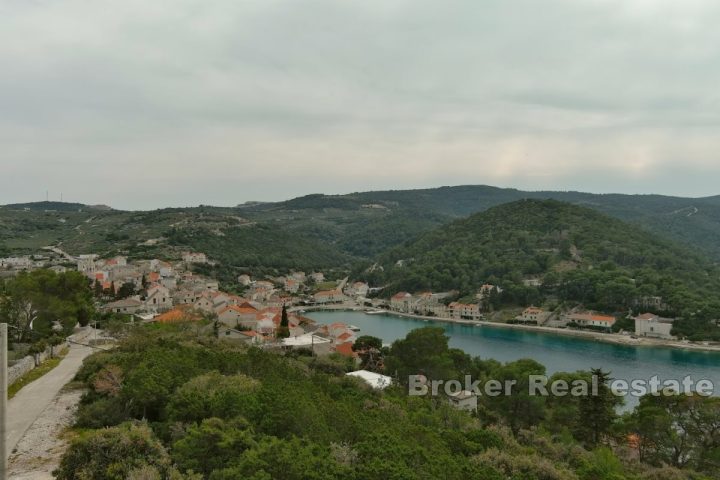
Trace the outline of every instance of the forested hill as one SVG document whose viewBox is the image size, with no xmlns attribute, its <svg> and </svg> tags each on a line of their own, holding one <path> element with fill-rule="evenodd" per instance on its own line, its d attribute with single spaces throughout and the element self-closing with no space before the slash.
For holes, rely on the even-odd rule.
<svg viewBox="0 0 720 480">
<path fill-rule="evenodd" d="M 571 191 L 526 191 L 482 185 L 467 185 L 425 189 L 364 192 L 341 195 L 328 195 L 314 194 L 282 202 L 258 205 L 249 208 L 267 212 L 292 211 L 301 214 L 312 211 L 320 212 L 328 209 L 347 212 L 370 206 L 381 207 L 397 215 L 403 212 L 422 220 L 424 227 L 446 219 L 457 219 L 492 207 L 522 199 L 552 199 L 589 207 L 619 219 L 633 223 L 655 233 L 703 250 L 715 260 L 720 260 L 720 196 L 701 198 L 688 198 L 658 195 L 596 194 Z M 397 234 L 404 233 L 405 224 L 394 230 Z M 365 238 L 364 232 L 358 231 L 359 238 Z"/>
<path fill-rule="evenodd" d="M 439 228 L 382 255 L 373 273 L 366 274 L 374 282 L 389 285 L 388 291 L 459 290 L 462 295 L 472 295 L 486 282 L 499 284 L 505 288 L 503 301 L 519 304 L 541 303 L 549 298 L 582 303 L 590 307 L 608 311 L 627 311 L 636 299 L 646 296 L 662 296 L 675 314 L 697 315 L 701 311 L 720 316 L 720 271 L 705 257 L 677 244 L 661 239 L 639 228 L 590 209 L 552 200 L 523 200 L 499 206 Z M 528 280 L 541 280 L 542 287 L 527 286 Z"/>
<path fill-rule="evenodd" d="M 170 208 L 147 211 L 123 211 L 72 203 L 42 202 L 0 206 L 0 251 L 9 254 L 32 253 L 47 245 L 58 245 L 71 254 L 94 253 L 109 255 L 120 253 L 140 257 L 155 256 L 174 259 L 184 249 L 200 250 L 234 270 L 245 267 L 256 271 L 262 268 L 283 270 L 289 268 L 311 269 L 345 268 L 357 260 L 372 259 L 383 252 L 457 219 L 506 203 L 525 198 L 547 199 L 551 198 L 585 206 L 637 225 L 658 236 L 667 237 L 706 253 L 715 261 L 720 261 L 720 198 L 695 199 L 649 195 L 601 195 L 573 192 L 529 192 L 485 186 L 457 186 L 429 189 L 367 192 L 344 195 L 310 195 L 276 203 L 251 203 L 231 208 L 206 206 L 187 208 Z"/>
</svg>

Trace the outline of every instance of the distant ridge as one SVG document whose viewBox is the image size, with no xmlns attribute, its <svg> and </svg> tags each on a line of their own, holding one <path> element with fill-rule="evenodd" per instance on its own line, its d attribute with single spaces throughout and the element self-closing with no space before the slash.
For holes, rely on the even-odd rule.
<svg viewBox="0 0 720 480">
<path fill-rule="evenodd" d="M 32 202 L 11 204 L 5 205 L 6 208 L 18 210 L 47 211 L 45 210 L 56 211 L 66 211 L 89 210 L 95 210 L 110 211 L 114 209 L 106 205 L 88 205 L 79 203 L 52 201 L 39 201 L 37 202 Z"/>
</svg>

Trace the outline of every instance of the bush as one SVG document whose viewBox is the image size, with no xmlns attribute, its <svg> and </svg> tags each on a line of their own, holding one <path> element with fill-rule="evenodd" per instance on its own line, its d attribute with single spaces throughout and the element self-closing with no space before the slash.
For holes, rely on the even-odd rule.
<svg viewBox="0 0 720 480">
<path fill-rule="evenodd" d="M 168 454 L 147 425 L 140 423 L 128 423 L 121 426 L 93 432 L 73 441 L 54 474 L 58 480 L 126 480 L 131 473 L 148 466 L 154 468 L 163 478 L 171 472 L 171 462 Z"/>
</svg>

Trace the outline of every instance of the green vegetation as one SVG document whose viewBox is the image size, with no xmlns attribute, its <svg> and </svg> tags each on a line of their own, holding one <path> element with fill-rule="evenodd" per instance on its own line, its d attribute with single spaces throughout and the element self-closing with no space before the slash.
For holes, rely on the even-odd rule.
<svg viewBox="0 0 720 480">
<path fill-rule="evenodd" d="M 57 478 L 112 479 L 138 478 L 269 479 L 455 479 L 642 480 L 654 478 L 705 479 L 719 473 L 711 455 L 718 446 L 718 437 L 705 437 L 704 450 L 694 450 L 694 458 L 710 459 L 666 468 L 662 457 L 648 457 L 648 465 L 627 459 L 623 445 L 628 431 L 645 436 L 638 425 L 647 418 L 641 411 L 631 431 L 612 412 L 609 425 L 601 414 L 615 401 L 604 393 L 589 406 L 581 397 L 529 397 L 518 389 L 512 396 L 484 400 L 477 415 L 452 409 L 444 398 L 412 397 L 400 385 L 376 392 L 359 380 L 344 375 L 348 365 L 343 358 L 280 354 L 238 346 L 198 335 L 194 328 L 182 326 L 141 327 L 122 341 L 115 350 L 89 356 L 76 378 L 89 389 L 80 407 L 76 426 L 83 429 L 66 453 L 56 473 Z M 437 328 L 414 331 L 388 351 L 388 366 L 409 372 L 423 371 L 452 378 L 468 373 L 484 378 L 511 378 L 526 382 L 528 373 L 544 371 L 542 366 L 527 359 L 507 364 L 473 358 L 447 347 L 447 340 Z M 588 436 L 577 425 L 591 412 L 599 430 Z M 717 402 L 705 399 L 703 419 L 718 421 Z M 590 372 L 579 372 L 565 377 L 587 377 Z M 424 358 L 420 354 L 425 348 L 436 348 Z M 376 346 L 374 340 L 367 339 L 368 346 Z"/>
<path fill-rule="evenodd" d="M 50 270 L 36 270 L 29 273 L 21 273 L 16 277 L 0 284 L 0 321 L 10 324 L 10 341 L 18 343 L 36 341 L 39 337 L 50 337 L 53 333 L 53 325 L 57 321 L 65 334 L 69 334 L 77 324 L 86 325 L 95 314 L 92 294 L 87 279 L 77 271 L 58 274 Z"/>
<path fill-rule="evenodd" d="M 598 195 L 573 192 L 528 192 L 484 186 L 459 186 L 430 189 L 366 192 L 343 195 L 309 195 L 284 202 L 243 205 L 235 208 L 208 207 L 172 208 L 143 212 L 128 212 L 57 202 L 41 202 L 0 207 L 0 242 L 15 253 L 33 252 L 44 246 L 62 242 L 63 248 L 74 254 L 91 252 L 106 255 L 124 252 L 136 257 L 156 256 L 178 258 L 183 247 L 199 249 L 233 267 L 247 267 L 257 265 L 284 268 L 288 261 L 294 265 L 304 263 L 319 268 L 330 263 L 336 267 L 353 258 L 369 258 L 453 220 L 503 204 L 526 198 L 559 200 L 589 207 L 619 219 L 633 223 L 657 235 L 668 237 L 703 251 L 720 261 L 720 202 L 717 198 L 691 199 L 653 195 Z M 172 234 L 175 240 L 167 242 L 166 234 Z M 278 257 L 280 250 L 293 254 Z M 263 257 L 274 258 L 266 264 Z"/>
<path fill-rule="evenodd" d="M 383 268 L 362 274 L 375 285 L 387 285 L 386 292 L 434 290 L 458 290 L 461 296 L 472 295 L 486 282 L 501 285 L 504 291 L 487 299 L 490 307 L 564 302 L 602 311 L 624 314 L 637 307 L 636 300 L 652 296 L 661 296 L 668 307 L 662 314 L 681 317 L 676 327 L 677 334 L 694 339 L 720 339 L 720 330 L 714 322 L 720 315 L 720 270 L 704 257 L 683 247 L 655 237 L 638 228 L 589 209 L 555 201 L 524 200 L 500 206 L 440 228 L 381 256 L 379 263 Z M 527 286 L 523 281 L 529 278 L 541 279 L 542 286 Z"/>
</svg>

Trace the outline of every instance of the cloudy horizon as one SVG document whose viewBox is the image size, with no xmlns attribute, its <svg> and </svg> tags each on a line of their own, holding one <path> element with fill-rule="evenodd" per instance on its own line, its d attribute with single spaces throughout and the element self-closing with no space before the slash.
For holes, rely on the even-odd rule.
<svg viewBox="0 0 720 480">
<path fill-rule="evenodd" d="M 432 2 L 423 0 L 340 2 L 327 0 L 261 1 L 89 2 L 85 0 L 7 0 L 0 5 L 0 170 L 0 205 L 51 198 L 130 209 L 206 204 L 235 205 L 249 200 L 272 201 L 308 194 L 482 184 L 531 190 L 572 190 L 599 193 L 647 193 L 699 197 L 720 194 L 716 184 L 720 174 L 720 90 L 720 4 L 712 1 L 530 0 Z"/>
</svg>

